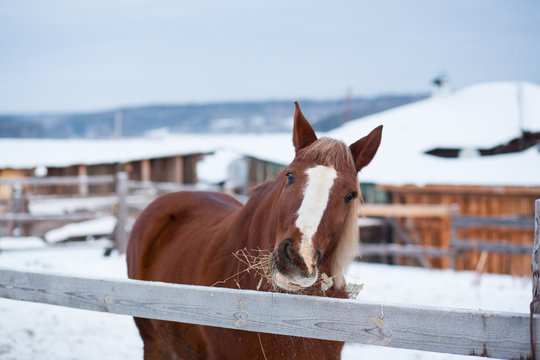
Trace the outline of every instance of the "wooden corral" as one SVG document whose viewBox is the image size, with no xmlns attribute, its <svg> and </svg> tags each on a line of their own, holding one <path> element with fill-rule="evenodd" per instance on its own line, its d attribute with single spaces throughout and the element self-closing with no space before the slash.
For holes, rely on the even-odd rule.
<svg viewBox="0 0 540 360">
<path fill-rule="evenodd" d="M 534 200 L 540 197 L 540 187 L 501 187 L 479 186 L 453 186 L 431 185 L 421 187 L 420 186 L 379 186 L 379 189 L 390 192 L 393 204 L 412 205 L 455 205 L 459 215 L 495 218 L 505 217 L 528 218 L 532 219 L 534 215 Z M 470 242 L 483 242 L 515 244 L 520 245 L 526 244 L 532 246 L 533 229 L 507 226 L 469 226 L 457 229 L 457 233 L 452 235 L 451 216 L 440 216 L 399 218 L 401 227 L 406 230 L 417 245 L 450 249 L 452 236 L 458 239 L 465 239 Z M 508 254 L 475 250 L 471 250 L 456 258 L 455 270 L 474 270 L 523 276 L 531 274 L 531 261 L 530 256 L 523 254 Z M 451 258 L 426 256 L 431 266 L 439 268 L 449 268 L 451 264 Z M 414 264 L 414 260 L 403 258 L 398 258 L 398 264 Z"/>
<path fill-rule="evenodd" d="M 13 189 L 11 198 L 4 208 L 0 210 L 0 236 L 31 236 L 44 237 L 48 231 L 71 223 L 88 220 L 111 214 L 116 215 L 118 225 L 113 236 L 120 250 L 124 249 L 127 236 L 126 222 L 130 216 L 134 218 L 149 203 L 158 196 L 168 192 L 205 190 L 209 191 L 221 191 L 217 186 L 171 182 L 138 181 L 129 179 L 127 172 L 119 172 L 113 175 L 68 176 L 44 177 L 40 178 L 34 177 L 11 179 L 0 179 L 0 185 L 8 186 Z M 51 204 L 53 202 L 61 203 L 65 208 L 56 209 L 52 213 L 30 212 L 30 204 L 37 205 L 41 203 Z M 63 191 L 58 195 L 54 194 L 40 195 L 38 191 L 44 187 L 51 187 L 73 189 L 86 188 L 75 195 L 70 191 Z M 94 191 L 90 193 L 87 189 L 97 187 L 113 189 L 104 195 Z"/>
<path fill-rule="evenodd" d="M 97 164 L 74 164 L 63 166 L 54 166 L 46 167 L 46 177 L 70 177 L 77 176 L 82 177 L 108 175 L 112 176 L 121 171 L 127 172 L 130 180 L 148 182 L 166 182 L 180 184 L 196 184 L 198 180 L 196 167 L 199 160 L 201 160 L 204 154 L 200 153 L 179 155 L 160 157 L 152 157 L 124 162 L 116 162 Z M 43 185 L 30 189 L 25 187 L 24 192 L 36 195 L 70 195 L 109 194 L 115 191 L 114 184 L 86 184 L 82 183 L 69 186 L 60 183 Z M 22 168 L 20 169 L 0 169 L 0 178 L 9 179 L 28 177 L 34 176 L 35 168 Z M 0 200 L 8 200 L 12 195 L 12 190 L 7 184 L 0 185 Z"/>
</svg>

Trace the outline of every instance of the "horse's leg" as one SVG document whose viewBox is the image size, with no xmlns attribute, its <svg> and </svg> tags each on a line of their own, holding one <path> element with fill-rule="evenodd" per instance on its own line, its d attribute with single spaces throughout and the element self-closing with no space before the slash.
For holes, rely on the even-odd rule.
<svg viewBox="0 0 540 360">
<path fill-rule="evenodd" d="M 144 349 L 144 360 L 173 360 L 176 358 L 170 354 L 168 350 L 163 348 L 160 343 L 155 337 L 155 332 L 151 323 L 150 320 L 141 318 L 134 317 L 134 320 L 138 328 L 141 337 L 143 341 Z"/>
</svg>

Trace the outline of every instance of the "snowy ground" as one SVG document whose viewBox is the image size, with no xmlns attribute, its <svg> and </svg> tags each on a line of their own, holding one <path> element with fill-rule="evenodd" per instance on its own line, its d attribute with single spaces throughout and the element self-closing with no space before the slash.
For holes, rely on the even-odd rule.
<svg viewBox="0 0 540 360">
<path fill-rule="evenodd" d="M 53 306 L 0 299 L 0 359 L 83 359 L 142 359 L 142 344 L 131 317 Z M 528 306 L 531 296 L 531 279 L 494 275 L 484 275 L 479 279 L 475 273 L 443 271 L 370 264 L 354 264 L 349 271 L 348 280 L 355 283 L 364 283 L 364 289 L 360 292 L 359 299 L 398 303 L 419 304 L 517 312 L 528 312 Z M 101 249 L 49 249 L 0 252 L 0 265 L 13 268 L 105 277 L 126 277 L 125 258 L 115 253 L 108 257 L 103 257 Z M 343 359 L 464 359 L 468 357 L 403 350 L 356 344 L 346 344 L 343 353 Z"/>
</svg>

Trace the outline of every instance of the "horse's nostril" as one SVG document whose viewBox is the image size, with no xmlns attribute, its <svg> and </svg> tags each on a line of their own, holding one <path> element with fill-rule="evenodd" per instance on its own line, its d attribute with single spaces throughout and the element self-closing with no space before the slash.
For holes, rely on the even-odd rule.
<svg viewBox="0 0 540 360">
<path fill-rule="evenodd" d="M 289 238 L 287 238 L 282 241 L 280 245 L 279 244 L 278 253 L 280 258 L 286 260 L 289 264 L 290 265 L 295 265 L 293 258 L 294 257 L 293 248 L 292 250 L 293 239 Z"/>
<path fill-rule="evenodd" d="M 323 257 L 322 252 L 319 246 L 316 251 L 316 263 L 318 268 L 321 265 Z"/>
</svg>

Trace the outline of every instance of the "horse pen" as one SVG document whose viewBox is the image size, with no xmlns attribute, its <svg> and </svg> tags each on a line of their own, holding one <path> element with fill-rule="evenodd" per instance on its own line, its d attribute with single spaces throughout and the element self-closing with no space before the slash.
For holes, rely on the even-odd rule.
<svg viewBox="0 0 540 360">
<path fill-rule="evenodd" d="M 96 311 L 245 330 L 361 343 L 400 348 L 456 354 L 483 356 L 498 358 L 534 358 L 533 345 L 539 345 L 538 324 L 540 317 L 522 313 L 504 313 L 493 311 L 480 311 L 395 304 L 357 300 L 348 300 L 220 288 L 170 284 L 120 279 L 116 280 L 60 275 L 41 272 L 18 271 L 4 267 L 0 271 L 0 296 L 4 298 L 50 304 Z M 538 299 L 540 230 L 540 200 L 536 200 L 536 223 L 533 262 L 533 286 L 534 300 Z M 118 248 L 123 247 L 119 236 Z M 118 212 L 125 211 L 118 205 Z"/>
</svg>

